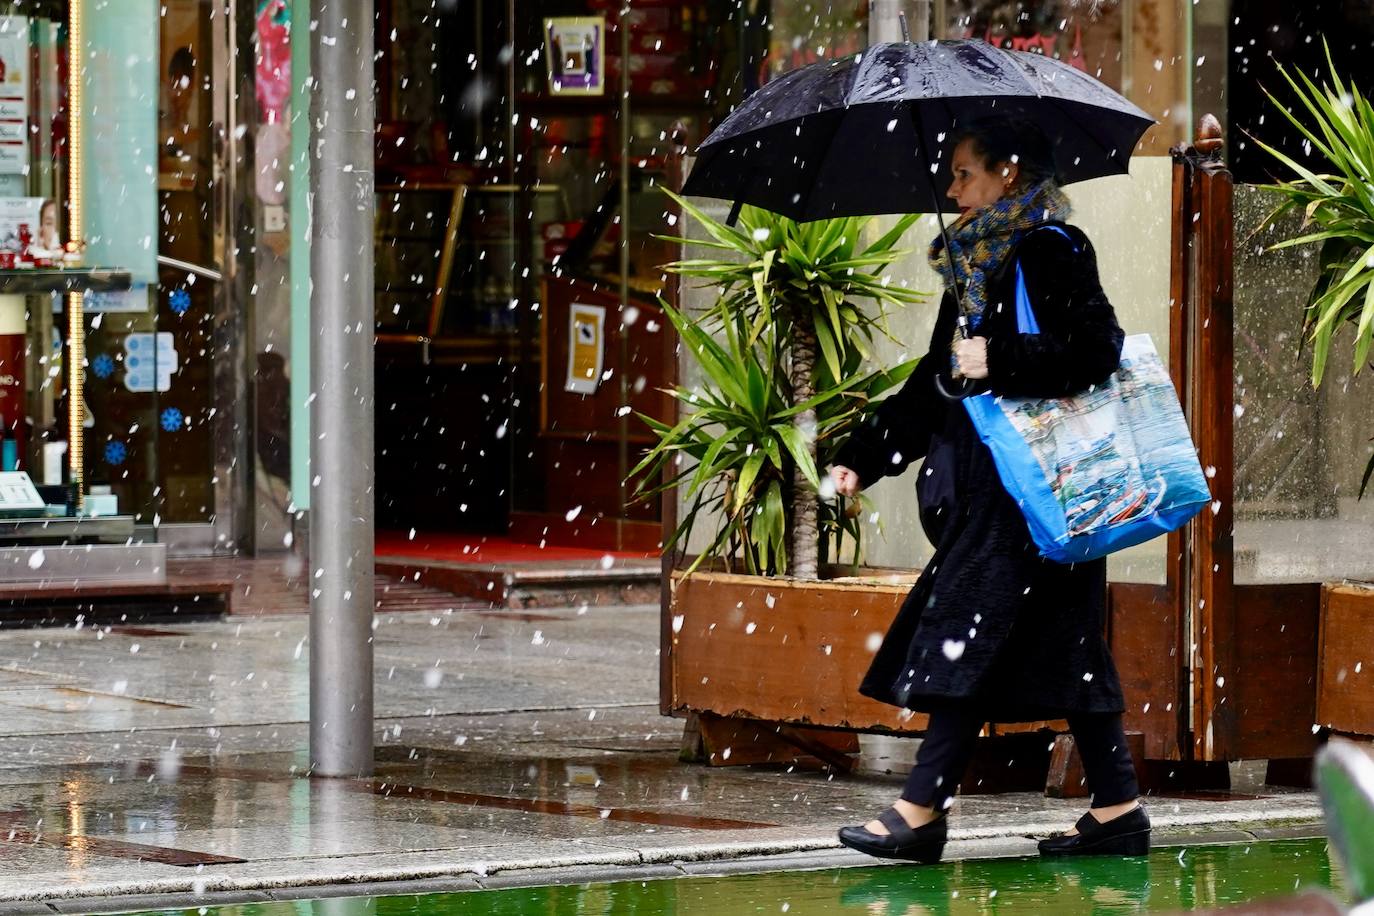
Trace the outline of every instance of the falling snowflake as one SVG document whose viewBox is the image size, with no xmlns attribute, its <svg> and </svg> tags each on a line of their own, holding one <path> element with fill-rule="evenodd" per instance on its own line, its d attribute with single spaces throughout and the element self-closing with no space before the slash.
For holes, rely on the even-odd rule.
<svg viewBox="0 0 1374 916">
<path fill-rule="evenodd" d="M 107 379 L 115 372 L 115 364 L 113 359 L 107 354 L 102 353 L 94 357 L 90 364 L 92 373 L 97 377 L 101 379 Z"/>
<path fill-rule="evenodd" d="M 191 308 L 191 297 L 187 290 L 179 288 L 173 291 L 170 295 L 168 304 L 172 311 L 179 316 L 184 314 Z"/>
<path fill-rule="evenodd" d="M 179 409 L 172 407 L 168 407 L 161 412 L 160 423 L 162 430 L 169 432 L 174 432 L 182 429 L 183 419 L 183 414 Z"/>
<path fill-rule="evenodd" d="M 121 464 L 127 458 L 128 452 L 127 448 L 123 442 L 117 441 L 110 441 L 105 445 L 104 452 L 104 457 L 107 463 L 114 465 Z"/>
</svg>

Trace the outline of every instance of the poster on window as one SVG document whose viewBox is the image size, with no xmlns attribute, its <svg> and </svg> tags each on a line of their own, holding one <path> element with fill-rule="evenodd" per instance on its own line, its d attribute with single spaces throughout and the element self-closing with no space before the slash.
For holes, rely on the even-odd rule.
<svg viewBox="0 0 1374 916">
<path fill-rule="evenodd" d="M 601 306 L 573 303 L 570 310 L 569 357 L 565 391 L 592 395 L 597 389 L 603 369 L 605 308 Z"/>
<path fill-rule="evenodd" d="M 547 62 L 550 93 L 557 95 L 603 95 L 605 83 L 605 23 L 603 17 L 559 17 L 544 19 L 545 41 L 545 57 Z"/>
<path fill-rule="evenodd" d="M 0 15 L 0 174 L 25 174 L 29 164 L 27 127 L 29 112 L 29 21 L 27 17 Z"/>
<path fill-rule="evenodd" d="M 16 255 L 21 254 L 25 248 L 40 240 L 42 212 L 47 201 L 43 198 L 35 197 L 0 197 L 0 251 L 12 252 Z"/>
</svg>

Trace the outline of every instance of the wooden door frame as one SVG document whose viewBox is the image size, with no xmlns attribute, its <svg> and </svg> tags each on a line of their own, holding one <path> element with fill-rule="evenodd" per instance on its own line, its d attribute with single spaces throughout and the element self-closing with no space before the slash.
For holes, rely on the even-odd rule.
<svg viewBox="0 0 1374 916">
<path fill-rule="evenodd" d="M 1236 728 L 1236 704 L 1227 705 L 1228 681 L 1234 686 L 1235 600 L 1233 526 L 1233 316 L 1232 312 L 1233 182 L 1221 156 L 1221 129 L 1214 117 L 1203 116 L 1195 143 L 1170 150 L 1173 161 L 1173 198 L 1171 236 L 1170 368 L 1211 488 L 1213 503 L 1184 528 L 1168 536 L 1170 597 L 1177 617 L 1175 651 L 1181 663 L 1176 705 L 1178 745 L 1175 757 L 1206 761 L 1230 759 Z"/>
</svg>

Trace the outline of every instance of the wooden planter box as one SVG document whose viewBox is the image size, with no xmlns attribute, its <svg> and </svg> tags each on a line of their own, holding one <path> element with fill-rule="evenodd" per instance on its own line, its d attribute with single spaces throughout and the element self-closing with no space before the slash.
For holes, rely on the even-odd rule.
<svg viewBox="0 0 1374 916">
<path fill-rule="evenodd" d="M 667 627 L 670 631 L 661 701 L 665 715 L 696 714 L 816 728 L 917 735 L 924 730 L 928 718 L 860 696 L 858 687 L 915 577 L 909 574 L 877 577 L 888 581 L 864 579 L 805 581 L 714 572 L 672 573 Z M 1045 728 L 1066 729 L 1062 721 L 988 725 L 989 736 L 1027 733 Z"/>
<path fill-rule="evenodd" d="M 1340 733 L 1363 736 L 1374 736 L 1374 585 L 1346 584 L 1328 584 L 1323 588 L 1320 615 L 1317 700 L 1317 723 Z"/>
<path fill-rule="evenodd" d="M 856 690 L 910 585 L 823 581 L 815 582 L 711 572 L 673 573 L 671 581 L 669 662 L 664 688 L 665 712 L 675 714 L 700 713 L 835 728 L 920 732 L 926 720 L 861 696 Z"/>
<path fill-rule="evenodd" d="M 668 649 L 663 663 L 662 706 L 664 713 L 689 718 L 684 737 L 684 759 L 724 766 L 757 763 L 822 764 L 847 772 L 857 761 L 857 731 L 920 735 L 928 718 L 860 696 L 858 688 L 884 635 L 910 589 L 913 575 L 883 577 L 889 581 L 853 580 L 803 581 L 712 572 L 673 573 L 664 630 Z M 1050 750 L 1040 729 L 1066 730 L 1066 722 L 990 724 L 960 789 L 964 794 L 1009 791 L 1049 790 Z M 1066 782 L 1055 794 L 1072 792 Z"/>
<path fill-rule="evenodd" d="M 827 739 L 831 750 L 844 747 L 829 730 L 920 735 L 927 719 L 860 696 L 857 690 L 876 650 L 911 585 L 911 575 L 884 581 L 853 580 L 803 581 L 702 571 L 688 575 L 672 572 L 664 624 L 661 705 L 664 714 L 700 719 L 700 742 L 693 757 L 715 764 L 779 761 L 799 748 L 828 763 L 836 761 L 808 743 Z M 1238 737 L 1226 759 L 1293 759 L 1309 757 L 1313 746 L 1319 590 L 1315 584 L 1237 588 L 1232 690 L 1223 706 Z M 1225 762 L 1186 762 L 1187 682 L 1175 648 L 1183 637 L 1174 600 L 1163 586 L 1111 584 L 1108 633 L 1126 693 L 1126 728 L 1140 760 L 1171 761 L 1155 775 L 1147 768 L 1141 775 L 1150 784 L 1226 788 Z M 1342 732 L 1374 734 L 1374 694 L 1353 671 L 1363 648 L 1374 644 L 1374 589 L 1337 588 L 1322 605 L 1323 644 L 1334 648 L 1324 654 L 1326 710 L 1317 719 Z M 1041 729 L 1067 731 L 1066 722 L 990 724 L 987 733 L 1013 743 Z M 1051 776 L 1050 789 L 1067 793 L 1078 780 Z M 1007 756 L 1026 759 L 1026 746 Z"/>
</svg>

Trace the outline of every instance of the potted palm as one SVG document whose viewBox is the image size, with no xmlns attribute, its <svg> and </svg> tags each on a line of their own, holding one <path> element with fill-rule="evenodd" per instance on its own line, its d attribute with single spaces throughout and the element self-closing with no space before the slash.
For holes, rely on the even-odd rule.
<svg viewBox="0 0 1374 916">
<path fill-rule="evenodd" d="M 672 575 L 670 608 L 672 636 L 664 683 L 665 712 L 700 715 L 708 755 L 733 745 L 736 762 L 747 762 L 737 721 L 723 725 L 717 717 L 775 723 L 766 730 L 823 755 L 824 749 L 795 726 L 899 728 L 908 724 L 895 711 L 858 696 L 855 688 L 906 589 L 858 581 L 823 581 L 846 552 L 855 566 L 861 561 L 860 504 L 828 493 L 820 474 L 849 433 L 875 409 L 877 398 L 910 376 L 915 360 L 884 370 L 864 370 L 874 343 L 887 332 L 887 308 L 921 302 L 923 295 L 891 280 L 886 271 L 903 252 L 895 247 L 917 217 L 904 217 L 880 236 L 865 217 L 800 223 L 764 210 L 744 206 L 735 227 L 719 222 L 675 194 L 675 203 L 704 230 L 707 257 L 676 261 L 666 269 L 719 291 L 711 305 L 695 314 L 663 306 L 681 341 L 680 352 L 694 363 L 700 380 L 672 389 L 682 417 L 673 424 L 643 416 L 659 440 L 632 472 L 640 499 L 671 492 L 682 499 L 681 521 L 664 544 L 667 551 L 685 548 L 694 530 L 707 529 L 700 552 Z M 712 722 L 723 729 L 712 742 Z"/>
<path fill-rule="evenodd" d="M 1302 118 L 1270 94 L 1273 104 L 1300 132 L 1327 170 L 1319 173 L 1272 146 L 1261 143 L 1294 177 L 1265 187 L 1282 199 L 1264 225 L 1294 211 L 1303 217 L 1303 233 L 1273 247 L 1277 248 L 1319 244 L 1319 273 L 1304 309 L 1304 331 L 1312 349 L 1312 385 L 1322 385 L 1335 340 L 1345 327 L 1353 328 L 1353 371 L 1358 374 L 1368 362 L 1374 338 L 1374 164 L 1374 108 L 1358 87 L 1340 79 L 1327 51 L 1330 80 L 1319 87 L 1306 74 L 1277 67 L 1307 116 Z M 1317 711 L 1319 723 L 1342 732 L 1374 736 L 1374 693 L 1361 663 L 1365 648 L 1374 641 L 1374 586 L 1345 583 L 1324 586 L 1320 620 Z M 1374 456 L 1363 471 L 1359 492 L 1361 499 L 1374 471 Z"/>
</svg>

